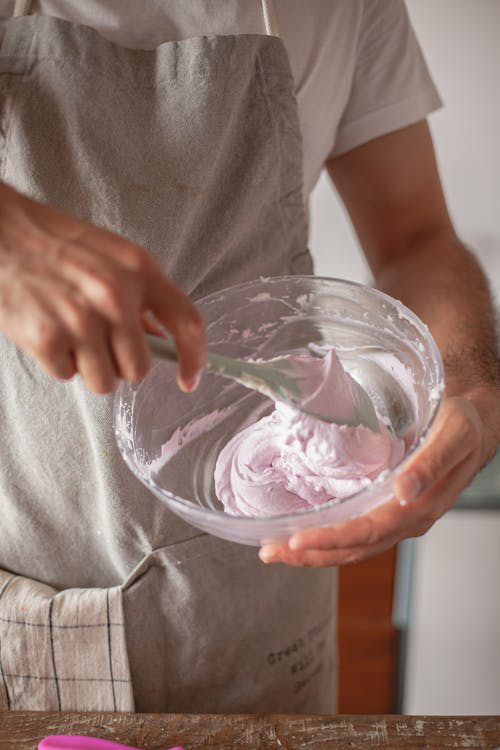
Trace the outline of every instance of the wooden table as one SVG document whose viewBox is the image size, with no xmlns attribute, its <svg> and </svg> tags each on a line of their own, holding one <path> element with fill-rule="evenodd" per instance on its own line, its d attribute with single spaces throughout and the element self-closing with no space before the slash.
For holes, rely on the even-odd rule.
<svg viewBox="0 0 500 750">
<path fill-rule="evenodd" d="M 0 712 L 0 750 L 35 750 L 39 740 L 50 734 L 79 734 L 100 737 L 150 750 L 161 750 L 180 743 L 187 750 L 288 750 L 353 750 L 371 748 L 426 748 L 433 750 L 444 748 L 484 748 L 490 750 L 500 747 L 500 717 L 430 717 L 374 715 L 303 716 L 289 715 L 239 715 L 151 714 Z"/>
</svg>

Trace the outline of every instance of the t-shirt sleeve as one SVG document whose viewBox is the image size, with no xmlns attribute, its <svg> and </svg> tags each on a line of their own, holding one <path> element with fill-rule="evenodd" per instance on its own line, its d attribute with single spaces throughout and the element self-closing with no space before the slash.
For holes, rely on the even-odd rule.
<svg viewBox="0 0 500 750">
<path fill-rule="evenodd" d="M 337 130 L 336 140 L 330 157 L 338 156 L 372 139 L 417 122 L 442 105 L 440 97 L 430 75 L 427 65 L 409 19 L 404 0 L 364 0 L 356 56 L 356 62 L 349 97 Z"/>
</svg>

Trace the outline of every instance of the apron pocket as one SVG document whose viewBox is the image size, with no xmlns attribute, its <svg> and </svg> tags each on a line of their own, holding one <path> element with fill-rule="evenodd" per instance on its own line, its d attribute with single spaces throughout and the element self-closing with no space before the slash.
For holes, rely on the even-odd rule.
<svg viewBox="0 0 500 750">
<path fill-rule="evenodd" d="M 70 589 L 59 591 L 36 580 L 19 576 L 0 570 L 0 709 L 25 710 L 134 711 L 134 705 L 131 680 L 126 647 L 121 588 L 117 587 L 106 589 Z"/>
<path fill-rule="evenodd" d="M 137 567 L 123 586 L 123 601 L 129 659 L 134 689 L 136 710 L 141 712 L 202 713 L 329 713 L 335 708 L 335 634 L 334 629 L 335 569 L 301 569 L 283 565 L 267 566 L 260 562 L 255 548 L 232 543 L 206 534 L 198 534 L 188 540 L 152 551 Z"/>
</svg>

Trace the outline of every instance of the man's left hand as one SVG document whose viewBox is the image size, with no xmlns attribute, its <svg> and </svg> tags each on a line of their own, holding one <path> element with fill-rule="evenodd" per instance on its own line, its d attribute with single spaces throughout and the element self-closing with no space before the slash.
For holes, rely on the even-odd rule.
<svg viewBox="0 0 500 750">
<path fill-rule="evenodd" d="M 495 454 L 500 438 L 499 390 L 491 386 L 469 394 L 444 398 L 434 425 L 427 439 L 396 477 L 393 485 L 394 497 L 370 512 L 359 517 L 330 526 L 297 533 L 289 539 L 287 544 L 270 544 L 262 547 L 259 554 L 263 562 L 283 562 L 291 565 L 317 567 L 338 566 L 363 560 L 386 550 L 405 538 L 421 536 L 443 515 L 452 507 L 463 489 L 468 485 L 473 477 Z"/>
</svg>

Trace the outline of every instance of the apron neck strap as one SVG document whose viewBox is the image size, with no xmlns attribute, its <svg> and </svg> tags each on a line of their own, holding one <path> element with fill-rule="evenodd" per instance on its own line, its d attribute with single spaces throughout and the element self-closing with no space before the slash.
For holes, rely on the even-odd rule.
<svg viewBox="0 0 500 750">
<path fill-rule="evenodd" d="M 15 0 L 13 11 L 13 17 L 17 17 L 27 15 L 29 14 L 32 3 L 32 0 Z"/>
<path fill-rule="evenodd" d="M 275 9 L 273 0 L 261 0 L 263 14 L 266 32 L 267 35 L 279 37 L 279 34 Z"/>
</svg>

